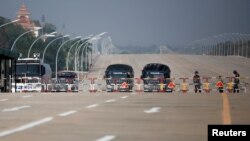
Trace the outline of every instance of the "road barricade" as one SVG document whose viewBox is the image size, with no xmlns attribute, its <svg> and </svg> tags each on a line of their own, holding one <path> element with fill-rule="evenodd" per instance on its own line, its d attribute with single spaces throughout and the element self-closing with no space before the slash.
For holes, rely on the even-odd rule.
<svg viewBox="0 0 250 141">
<path fill-rule="evenodd" d="M 185 94 L 188 93 L 193 93 L 195 89 L 195 85 L 193 82 L 192 77 L 181 77 L 179 78 L 168 78 L 164 79 L 154 78 L 147 78 L 143 79 L 139 78 L 108 78 L 104 79 L 92 78 L 86 78 L 80 81 L 70 81 L 65 79 L 61 79 L 55 80 L 56 79 L 46 80 L 42 80 L 42 82 L 33 80 L 26 79 L 18 80 L 21 82 L 16 84 L 17 92 L 28 92 L 34 90 L 34 89 L 39 91 L 46 92 L 80 92 L 78 91 L 87 92 L 104 92 L 102 91 L 113 92 L 129 91 L 140 92 L 180 92 Z M 234 77 L 224 77 L 219 79 L 219 77 L 215 77 L 203 76 L 201 80 L 201 91 L 204 93 L 211 93 L 212 91 L 217 92 L 225 92 L 232 93 L 234 89 L 234 82 L 233 84 Z M 247 84 L 248 86 L 249 78 L 245 77 L 241 77 L 239 87 L 240 92 L 246 92 L 248 89 Z M 12 87 L 16 85 L 13 82 Z"/>
<path fill-rule="evenodd" d="M 91 81 L 86 78 L 82 80 L 79 82 L 79 91 L 82 92 L 88 92 L 90 88 L 89 89 L 90 83 L 89 81 Z"/>
<path fill-rule="evenodd" d="M 134 87 L 134 79 L 132 78 L 107 78 L 105 79 L 106 83 L 106 91 L 109 92 L 132 92 Z"/>
<path fill-rule="evenodd" d="M 208 81 L 212 78 L 210 77 L 202 77 L 205 82 L 203 82 L 202 88 L 205 93 L 210 93 L 211 89 L 212 91 L 211 87 L 211 83 Z"/>
<path fill-rule="evenodd" d="M 157 85 L 159 85 L 159 92 L 166 92 L 166 84 L 164 83 L 164 79 L 160 78 L 159 81 L 161 82 Z"/>
<path fill-rule="evenodd" d="M 135 92 L 143 92 L 143 86 L 142 79 L 140 78 L 135 78 L 136 81 L 135 86 Z"/>
<path fill-rule="evenodd" d="M 176 83 L 174 82 L 175 78 L 167 78 L 167 82 L 169 79 L 169 82 L 166 87 L 166 91 L 168 92 L 172 92 L 176 91 Z"/>
<path fill-rule="evenodd" d="M 142 80 L 143 84 L 142 82 L 143 90 L 145 92 L 173 92 L 175 89 L 176 84 L 173 82 L 173 78 L 145 78 L 143 79 Z"/>
<path fill-rule="evenodd" d="M 42 90 L 42 86 L 43 84 L 41 83 L 41 79 L 37 77 L 22 77 L 24 78 L 16 79 L 16 82 L 13 82 L 11 85 L 12 92 L 41 92 Z"/>
<path fill-rule="evenodd" d="M 186 82 L 188 78 L 179 78 L 183 81 L 182 82 L 180 85 L 180 91 L 183 93 L 187 93 L 189 90 L 189 86 L 188 82 Z"/>
<path fill-rule="evenodd" d="M 97 92 L 97 90 L 96 86 L 95 81 L 97 78 L 88 78 L 90 81 L 90 85 L 89 92 Z"/>
<path fill-rule="evenodd" d="M 41 92 L 47 92 L 47 84 L 43 83 L 42 85 L 41 83 Z"/>
<path fill-rule="evenodd" d="M 226 84 L 226 90 L 230 93 L 234 92 L 233 91 L 234 82 L 232 81 L 234 77 L 225 77 L 228 78 L 228 82 Z"/>
<path fill-rule="evenodd" d="M 172 78 L 171 80 L 170 78 L 170 81 L 168 85 L 167 86 L 168 88 L 173 90 L 174 92 L 175 90 L 176 85 L 174 81 L 172 81 L 176 78 Z"/>
<path fill-rule="evenodd" d="M 63 78 L 59 78 L 61 79 L 52 79 L 50 82 L 52 83 L 46 84 L 46 89 L 47 87 L 46 91 L 49 92 L 78 92 L 79 82 L 75 80 L 70 80 Z"/>
</svg>

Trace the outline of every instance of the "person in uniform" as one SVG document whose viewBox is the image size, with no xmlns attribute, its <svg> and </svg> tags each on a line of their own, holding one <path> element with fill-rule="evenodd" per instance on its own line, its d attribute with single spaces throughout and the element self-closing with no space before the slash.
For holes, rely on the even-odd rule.
<svg viewBox="0 0 250 141">
<path fill-rule="evenodd" d="M 239 89 L 240 77 L 239 79 L 240 75 L 236 70 L 233 71 L 234 77 L 234 81 L 233 92 L 235 93 L 239 93 Z"/>
<path fill-rule="evenodd" d="M 201 92 L 201 84 L 200 77 L 198 71 L 195 71 L 195 75 L 193 77 L 193 81 L 195 89 L 195 93 L 199 92 L 200 94 Z"/>
</svg>

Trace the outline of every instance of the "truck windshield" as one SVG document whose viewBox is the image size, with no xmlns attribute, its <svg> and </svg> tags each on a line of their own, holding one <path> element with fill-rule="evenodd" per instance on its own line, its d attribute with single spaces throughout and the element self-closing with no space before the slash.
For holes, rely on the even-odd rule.
<svg viewBox="0 0 250 141">
<path fill-rule="evenodd" d="M 162 73 L 150 73 L 146 75 L 146 78 L 164 78 L 164 74 Z"/>
<path fill-rule="evenodd" d="M 64 78 L 69 79 L 73 79 L 77 78 L 77 74 L 72 72 L 73 73 L 69 72 L 62 72 L 58 74 L 58 78 Z"/>
<path fill-rule="evenodd" d="M 113 72 L 108 74 L 108 78 L 129 78 L 129 75 L 127 73 L 123 72 Z"/>
<path fill-rule="evenodd" d="M 42 65 L 32 64 L 25 64 L 21 65 L 17 65 L 16 68 L 16 73 L 17 75 L 30 76 L 40 76 L 40 66 Z"/>
</svg>

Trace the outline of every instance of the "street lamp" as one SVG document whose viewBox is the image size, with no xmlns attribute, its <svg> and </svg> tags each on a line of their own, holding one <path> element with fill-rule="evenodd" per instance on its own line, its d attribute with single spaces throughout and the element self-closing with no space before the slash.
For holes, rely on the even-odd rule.
<svg viewBox="0 0 250 141">
<path fill-rule="evenodd" d="M 232 38 L 227 39 L 229 38 L 227 37 L 231 34 L 229 33 L 225 33 L 223 37 L 225 40 L 225 46 L 226 50 L 224 50 L 225 52 L 223 53 L 227 56 L 230 56 L 231 54 L 232 48 L 232 44 L 230 39 Z"/>
<path fill-rule="evenodd" d="M 111 53 L 111 51 L 113 48 L 112 40 L 110 36 L 108 37 L 109 43 L 107 47 L 106 52 L 107 54 Z M 200 39 L 200 41 L 201 41 L 201 40 Z"/>
<path fill-rule="evenodd" d="M 209 44 L 207 44 L 208 40 L 208 38 L 206 39 L 201 40 L 204 42 L 202 42 L 203 52 L 202 54 L 205 55 L 209 55 Z"/>
<path fill-rule="evenodd" d="M 82 46 L 83 45 L 87 43 L 88 41 L 93 35 L 92 34 L 90 35 L 84 39 L 83 38 L 83 43 L 80 44 L 77 48 L 75 52 L 74 64 L 74 68 L 75 72 L 76 70 L 77 66 L 76 68 L 77 57 L 78 57 L 80 53 L 79 52 Z M 79 64 L 79 58 L 78 60 L 78 66 Z M 79 53 L 79 54 L 78 55 L 78 53 Z"/>
<path fill-rule="evenodd" d="M 80 39 L 80 40 L 71 45 L 71 46 L 68 52 L 66 60 L 66 67 L 68 72 L 69 64 L 69 58 L 70 52 L 73 47 L 74 46 L 79 44 L 81 42 L 79 41 L 83 41 Z M 79 37 L 81 38 L 81 36 Z"/>
<path fill-rule="evenodd" d="M 98 37 L 102 37 L 106 34 L 108 34 L 108 32 L 105 32 L 101 33 L 95 36 Z M 103 49 L 104 51 L 103 46 L 103 44 L 101 47 L 101 54 L 103 54 Z"/>
<path fill-rule="evenodd" d="M 98 40 L 99 39 L 106 34 L 108 33 L 106 32 L 102 32 L 104 33 L 101 33 L 97 35 L 96 35 L 93 37 L 87 40 L 87 42 L 92 42 L 91 43 L 95 40 Z M 84 49 L 86 53 L 86 46 L 87 45 L 88 45 L 88 43 L 86 44 L 85 45 L 84 44 L 84 43 L 80 45 L 79 50 L 78 49 L 76 53 L 78 53 L 78 50 L 80 55 L 80 49 L 82 46 L 83 45 L 84 45 L 83 48 L 82 50 L 80 63 L 81 63 L 82 66 L 83 64 L 83 55 Z M 86 64 L 85 62 L 85 68 L 88 69 L 88 64 L 87 60 L 88 62 L 88 58 L 87 54 L 85 55 L 86 59 L 85 57 Z M 76 69 L 76 58 L 75 59 L 75 71 Z M 92 59 L 91 61 L 92 64 Z M 76 55 L 74 56 L 76 57 Z M 92 58 L 92 54 L 91 57 Z"/>
<path fill-rule="evenodd" d="M 231 46 L 231 42 L 230 45 L 231 50 L 230 51 L 230 55 L 231 55 L 235 56 L 236 54 L 236 40 L 234 39 L 237 39 L 233 37 L 235 36 L 231 36 L 234 34 L 230 33 L 228 34 L 230 38 L 231 40 L 232 38 L 233 48 L 231 48 Z"/>
<path fill-rule="evenodd" d="M 219 35 L 221 39 L 221 48 L 219 48 L 219 52 L 220 56 L 227 56 L 226 51 L 227 46 L 226 45 L 227 39 L 225 37 L 226 34 L 223 34 Z M 221 50 L 222 48 L 222 52 Z"/>
<path fill-rule="evenodd" d="M 211 43 L 212 51 L 212 55 L 215 56 L 217 55 L 217 44 L 218 44 L 216 39 L 214 35 L 212 38 L 211 36 L 211 41 L 212 45 Z"/>
<path fill-rule="evenodd" d="M 241 54 L 243 58 L 244 56 L 244 39 L 240 33 L 239 36 L 240 37 L 242 41 L 242 45 L 241 46 L 242 51 Z"/>
<path fill-rule="evenodd" d="M 85 65 L 85 69 L 88 70 L 89 62 L 89 58 L 87 52 L 88 54 L 88 50 L 87 49 L 89 48 L 87 48 L 90 42 L 93 46 L 93 41 L 96 40 L 100 39 L 102 37 L 94 37 L 90 39 L 89 39 L 87 44 L 85 44 L 82 50 L 81 55 L 81 60 L 80 61 L 82 66 L 83 64 L 83 54 L 85 51 L 85 62 L 86 60 Z M 91 53 L 91 64 L 92 62 L 92 52 Z M 93 50 L 92 46 L 91 45 L 92 50 Z M 83 66 L 82 67 L 83 69 Z"/>
<path fill-rule="evenodd" d="M 85 57 L 84 55 L 85 59 L 85 70 L 88 71 L 89 69 L 89 59 L 88 50 L 90 43 L 89 41 L 82 50 L 82 54 L 81 58 L 82 56 L 82 61 L 81 65 L 84 65 L 83 64 L 83 52 L 85 52 Z M 82 67 L 83 67 L 84 66 L 82 66 Z"/>
<path fill-rule="evenodd" d="M 45 53 L 48 47 L 55 41 L 59 39 L 66 38 L 64 37 L 69 37 L 71 35 L 64 35 L 64 36 L 56 38 L 48 43 L 48 44 L 45 48 L 43 52 L 42 62 L 44 62 Z"/>
<path fill-rule="evenodd" d="M 16 43 L 20 38 L 26 34 L 28 34 L 28 33 L 36 31 L 36 30 L 31 30 L 27 31 L 23 33 L 18 37 L 16 39 L 13 44 L 11 48 L 11 52 L 12 51 Z M 38 29 L 37 30 L 38 30 L 42 29 L 40 28 Z"/>
<path fill-rule="evenodd" d="M 92 35 L 87 38 L 85 40 L 82 44 L 80 44 L 75 53 L 75 65 L 74 71 L 77 72 L 77 68 L 76 63 L 77 61 L 76 60 L 78 60 L 78 79 L 81 77 L 79 77 L 80 75 L 80 67 L 83 68 L 83 64 L 82 66 L 83 62 L 83 53 L 89 43 L 89 41 L 92 42 L 92 41 L 100 38 L 101 37 L 95 37 L 97 36 L 90 38 Z M 80 53 L 80 50 L 83 45 L 81 56 L 80 62 L 78 58 Z M 86 68 L 86 63 L 85 66 Z"/>
<path fill-rule="evenodd" d="M 249 34 L 243 34 L 244 39 L 246 39 L 245 42 L 246 42 L 245 45 L 246 43 L 245 50 L 246 53 L 245 54 L 246 56 L 244 57 L 248 58 L 248 49 L 249 43 L 248 45 L 249 39 L 250 34 L 249 36 Z"/>
<path fill-rule="evenodd" d="M 93 36 L 92 34 L 83 39 L 78 41 L 71 46 L 68 52 L 67 59 L 66 60 L 67 64 L 66 65 L 68 71 L 69 63 L 69 58 L 70 52 L 72 48 L 76 43 L 77 45 L 76 44 L 77 48 L 76 50 L 75 48 L 75 60 L 74 61 L 76 65 L 76 54 L 78 50 L 81 45 L 79 45 L 80 41 L 84 41 L 82 42 L 84 43 Z"/>
<path fill-rule="evenodd" d="M 78 57 L 80 53 L 79 54 L 81 47 L 85 44 L 86 45 L 89 39 L 88 37 L 87 39 L 85 39 L 83 43 L 82 43 L 78 46 L 76 52 L 75 50 L 75 55 L 74 66 L 75 64 L 74 70 L 77 71 L 77 63 L 76 63 L 78 59 L 78 64 L 80 68 L 79 61 Z M 80 69 L 79 68 L 79 70 L 80 70 Z"/>
<path fill-rule="evenodd" d="M 0 25 L 0 28 L 12 23 L 18 22 L 20 19 L 18 19 L 13 21 Z"/>
<path fill-rule="evenodd" d="M 31 45 L 28 51 L 27 59 L 28 57 L 29 59 L 30 53 L 30 52 L 33 46 L 38 40 L 43 38 L 46 37 L 54 37 L 55 35 L 54 34 L 58 33 L 56 32 L 52 32 L 48 34 L 44 34 L 37 38 Z"/>
<path fill-rule="evenodd" d="M 237 43 L 235 43 L 237 40 L 238 45 L 237 49 L 238 47 L 237 51 L 238 49 L 237 53 L 239 57 L 239 51 L 240 41 L 238 37 L 235 33 L 231 33 L 232 37 L 235 37 L 236 41 L 235 39 L 234 46 L 234 53 L 235 51 L 234 55 L 236 55 L 236 48 L 235 50 L 236 46 L 235 44 Z"/>
<path fill-rule="evenodd" d="M 78 72 L 78 81 L 80 78 L 80 68 L 79 59 L 76 57 L 79 57 L 79 54 L 77 53 L 79 53 L 82 46 L 84 45 L 84 47 L 87 43 L 88 45 L 88 41 L 90 37 L 86 38 L 83 42 L 83 43 L 80 44 L 77 48 L 75 52 L 75 58 L 74 62 L 75 68 L 74 66 L 74 71 L 77 72 L 77 68 L 76 63 L 78 59 L 78 69 L 79 67 Z"/>
<path fill-rule="evenodd" d="M 225 51 L 226 45 L 225 46 L 226 41 L 224 37 L 225 35 L 226 34 L 222 34 L 214 36 L 213 35 L 212 39 L 215 39 L 216 42 L 215 47 L 216 47 L 215 50 L 215 54 L 219 56 L 226 55 Z M 221 48 L 220 46 L 221 43 Z"/>
<path fill-rule="evenodd" d="M 96 54 L 95 49 L 96 45 L 95 47 L 94 45 L 94 41 L 99 41 L 97 40 L 101 39 L 100 35 L 99 37 L 96 37 L 90 40 L 92 50 L 91 53 L 91 57 L 90 61 L 92 61 L 90 63 L 92 66 L 93 62 L 93 51 L 94 53 L 95 54 Z M 94 46 L 94 48 L 92 47 Z"/>
<path fill-rule="evenodd" d="M 63 46 L 64 45 L 68 42 L 76 39 L 81 38 L 81 36 L 77 36 L 77 37 L 70 39 L 61 44 L 61 45 L 58 49 L 56 54 L 56 58 L 55 63 L 56 64 L 55 67 L 55 75 L 57 81 L 57 64 L 58 60 L 57 62 L 59 52 L 60 50 Z"/>
</svg>

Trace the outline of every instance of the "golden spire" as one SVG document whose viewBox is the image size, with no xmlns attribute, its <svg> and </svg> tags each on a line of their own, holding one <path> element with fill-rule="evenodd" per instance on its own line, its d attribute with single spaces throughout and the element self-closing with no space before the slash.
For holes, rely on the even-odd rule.
<svg viewBox="0 0 250 141">
<path fill-rule="evenodd" d="M 21 16 L 21 15 L 25 16 L 30 15 L 30 14 L 27 9 L 24 3 L 22 3 L 18 12 L 17 11 L 17 15 Z"/>
</svg>

